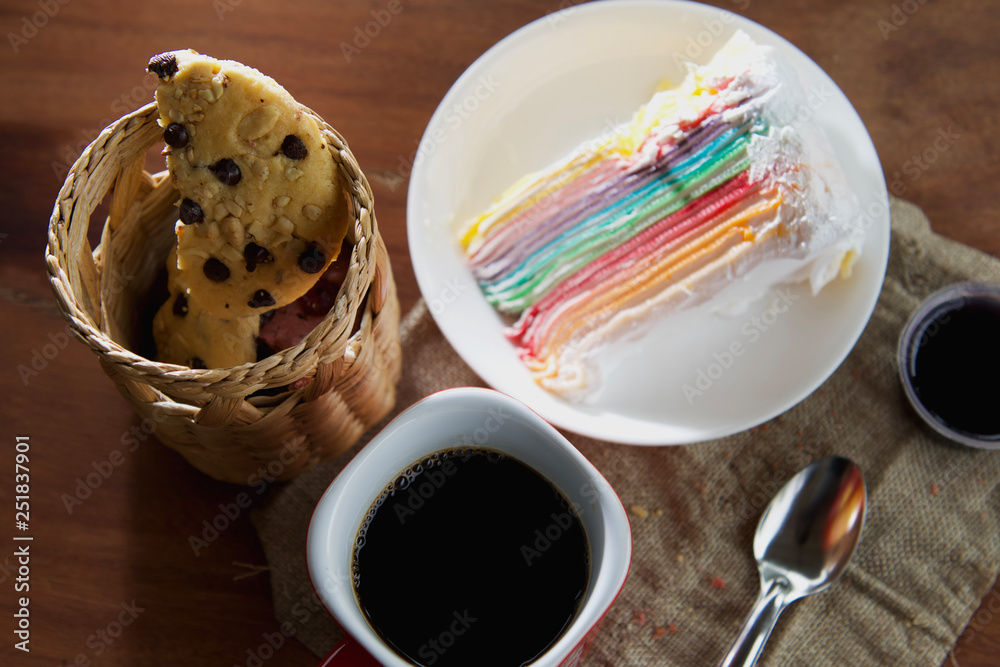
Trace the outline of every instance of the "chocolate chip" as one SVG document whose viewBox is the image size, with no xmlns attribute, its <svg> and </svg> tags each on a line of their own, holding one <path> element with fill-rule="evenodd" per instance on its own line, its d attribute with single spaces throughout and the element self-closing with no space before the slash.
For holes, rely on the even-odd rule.
<svg viewBox="0 0 1000 667">
<path fill-rule="evenodd" d="M 272 255 L 264 248 L 252 242 L 246 245 L 243 252 L 246 263 L 246 271 L 253 272 L 258 264 L 274 261 Z"/>
<path fill-rule="evenodd" d="M 204 221 L 204 214 L 203 210 L 199 204 L 191 199 L 185 198 L 180 205 L 180 220 L 185 224 L 196 224 Z"/>
<path fill-rule="evenodd" d="M 178 67 L 176 57 L 171 53 L 162 53 L 151 58 L 148 64 L 148 71 L 154 73 L 161 79 L 167 79 L 178 71 Z"/>
<path fill-rule="evenodd" d="M 223 158 L 209 168 L 221 182 L 225 185 L 233 186 L 239 183 L 241 179 L 241 171 L 238 165 L 231 159 L 227 158 Z"/>
<path fill-rule="evenodd" d="M 222 282 L 226 280 L 230 277 L 230 271 L 226 265 L 217 258 L 212 257 L 207 260 L 203 266 L 204 275 L 210 280 L 214 282 Z"/>
<path fill-rule="evenodd" d="M 180 293 L 175 299 L 172 308 L 173 314 L 178 317 L 184 317 L 188 312 L 188 299 L 184 293 Z"/>
<path fill-rule="evenodd" d="M 188 361 L 188 366 L 193 369 L 208 369 L 205 363 L 200 357 L 194 357 Z"/>
<path fill-rule="evenodd" d="M 304 272 L 310 274 L 314 274 L 320 272 L 326 264 L 326 257 L 324 253 L 317 243 L 311 242 L 307 247 L 299 256 L 297 262 L 300 269 Z"/>
<path fill-rule="evenodd" d="M 183 125 L 176 123 L 170 123 L 164 131 L 163 137 L 166 144 L 174 148 L 182 148 L 188 144 L 190 137 L 189 133 Z"/>
<path fill-rule="evenodd" d="M 265 289 L 259 289 L 254 294 L 252 299 L 248 303 L 249 306 L 253 308 L 260 308 L 269 307 L 275 305 L 275 300 Z"/>
<path fill-rule="evenodd" d="M 295 160 L 301 160 L 306 156 L 308 151 L 300 138 L 295 135 L 287 135 L 283 141 L 280 150 L 281 153 L 290 159 Z"/>
</svg>

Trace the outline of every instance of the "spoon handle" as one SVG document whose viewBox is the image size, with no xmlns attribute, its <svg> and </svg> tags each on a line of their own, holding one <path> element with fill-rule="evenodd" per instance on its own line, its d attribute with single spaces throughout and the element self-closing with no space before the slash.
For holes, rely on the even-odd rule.
<svg viewBox="0 0 1000 667">
<path fill-rule="evenodd" d="M 762 583 L 762 589 L 755 606 L 742 627 L 738 636 L 724 660 L 720 663 L 720 667 L 751 667 L 755 665 L 770 634 L 780 614 L 792 600 L 785 597 L 788 590 L 786 582 L 779 579 Z"/>
</svg>

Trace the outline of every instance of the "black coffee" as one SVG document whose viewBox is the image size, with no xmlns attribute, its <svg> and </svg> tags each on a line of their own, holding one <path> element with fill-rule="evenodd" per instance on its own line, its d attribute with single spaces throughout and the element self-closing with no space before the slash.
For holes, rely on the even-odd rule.
<svg viewBox="0 0 1000 667">
<path fill-rule="evenodd" d="M 994 299 L 968 297 L 960 306 L 940 313 L 923 327 L 915 339 L 918 343 L 907 370 L 916 392 L 924 406 L 952 428 L 977 436 L 1000 438 L 1000 346 L 1000 308 Z"/>
<path fill-rule="evenodd" d="M 353 566 L 355 592 L 368 621 L 387 644 L 416 665 L 519 666 L 533 660 L 556 640 L 573 619 L 584 596 L 589 576 L 589 547 L 580 519 L 570 502 L 542 476 L 516 459 L 488 449 L 444 450 L 410 466 L 376 499 L 358 534 Z"/>
</svg>

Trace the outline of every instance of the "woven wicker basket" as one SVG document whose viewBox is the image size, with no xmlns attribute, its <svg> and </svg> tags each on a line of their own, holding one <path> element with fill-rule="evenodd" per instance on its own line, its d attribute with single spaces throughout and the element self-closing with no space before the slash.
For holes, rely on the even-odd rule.
<svg viewBox="0 0 1000 667">
<path fill-rule="evenodd" d="M 213 478 L 241 484 L 253 484 L 260 479 L 287 480 L 344 451 L 393 407 L 401 363 L 398 332 L 399 306 L 386 248 L 377 229 L 370 186 L 342 137 L 313 113 L 347 185 L 355 221 L 346 238 L 353 244 L 350 267 L 329 315 L 299 344 L 255 363 L 232 368 L 200 370 L 153 361 L 136 353 L 143 334 L 140 313 L 147 308 L 150 291 L 162 271 L 172 242 L 178 195 L 167 172 L 150 175 L 144 168 L 147 151 L 163 137 L 153 102 L 109 125 L 73 165 L 58 196 L 48 228 L 47 267 L 56 298 L 75 335 L 97 353 L 102 367 L 142 419 L 141 427 Z M 90 218 L 109 193 L 110 207 L 98 248 L 92 251 L 88 236 Z M 360 310 L 360 328 L 352 331 Z"/>
</svg>

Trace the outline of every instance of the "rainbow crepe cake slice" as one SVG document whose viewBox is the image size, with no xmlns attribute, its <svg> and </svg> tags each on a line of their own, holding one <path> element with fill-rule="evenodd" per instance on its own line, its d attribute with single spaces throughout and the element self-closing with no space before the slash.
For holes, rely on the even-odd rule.
<svg viewBox="0 0 1000 667">
<path fill-rule="evenodd" d="M 518 316 L 507 335 L 541 387 L 577 399 L 599 382 L 596 360 L 604 349 L 644 331 L 662 316 L 700 305 L 719 312 L 750 301 L 776 283 L 808 281 L 814 294 L 839 276 L 847 278 L 864 242 L 859 205 L 836 161 L 824 132 L 810 120 L 805 94 L 792 69 L 770 47 L 756 44 L 739 31 L 706 65 L 692 66 L 680 87 L 658 92 L 630 121 L 606 136 L 587 142 L 556 163 L 521 179 L 479 216 L 467 222 L 459 234 L 472 272 L 488 301 L 501 312 Z"/>
</svg>

